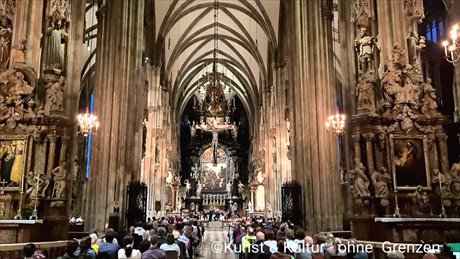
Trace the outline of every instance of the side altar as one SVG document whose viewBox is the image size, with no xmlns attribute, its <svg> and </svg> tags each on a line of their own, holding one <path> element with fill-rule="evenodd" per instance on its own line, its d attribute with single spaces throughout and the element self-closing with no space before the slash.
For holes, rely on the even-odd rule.
<svg viewBox="0 0 460 259">
<path fill-rule="evenodd" d="M 377 6 L 353 14 L 356 27 L 355 53 L 357 66 L 355 101 L 356 109 L 351 117 L 351 135 L 350 144 L 353 154 L 353 164 L 347 175 L 347 181 L 349 185 L 349 217 L 351 224 L 352 236 L 360 240 L 416 243 L 420 241 L 442 243 L 459 241 L 460 233 L 460 163 L 449 164 L 448 155 L 447 128 L 452 122 L 438 110 L 437 90 L 427 72 L 425 72 L 420 54 L 425 45 L 425 38 L 418 35 L 417 24 L 423 17 L 417 15 L 423 14 L 423 4 L 419 2 L 416 6 L 403 6 L 407 8 L 408 31 L 407 42 L 385 42 L 390 48 L 385 52 L 378 52 L 378 25 L 374 16 Z M 356 1 L 362 3 L 366 1 Z"/>
<path fill-rule="evenodd" d="M 39 71 L 34 71 L 37 67 L 31 65 L 25 54 L 28 50 L 24 47 L 25 41 L 20 46 L 16 40 L 8 45 L 3 51 L 4 60 L 10 60 L 0 66 L 0 243 L 8 243 L 63 240 L 67 239 L 70 207 L 71 185 L 73 177 L 74 162 L 70 163 L 72 139 L 76 132 L 75 122 L 66 115 L 65 104 L 65 96 L 70 93 L 70 84 L 66 80 L 66 63 L 63 51 L 66 47 L 70 10 L 68 5 L 63 5 L 56 9 L 47 8 L 43 26 L 48 32 L 43 34 L 42 45 L 43 53 Z M 26 20 L 23 12 L 15 12 L 22 7 L 13 5 L 0 8 L 0 15 L 9 21 L 9 33 L 22 33 L 21 29 L 16 31 L 13 21 Z"/>
</svg>

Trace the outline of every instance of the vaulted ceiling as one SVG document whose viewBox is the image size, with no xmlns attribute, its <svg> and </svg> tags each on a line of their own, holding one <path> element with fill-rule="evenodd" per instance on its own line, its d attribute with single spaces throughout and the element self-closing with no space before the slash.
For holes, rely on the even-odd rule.
<svg viewBox="0 0 460 259">
<path fill-rule="evenodd" d="M 213 51 L 216 44 L 218 49 L 217 54 L 218 71 L 224 73 L 225 77 L 224 81 L 225 89 L 230 97 L 236 94 L 243 104 L 251 118 L 260 102 L 262 89 L 267 86 L 277 46 L 279 11 L 280 0 L 155 0 L 156 50 L 164 56 L 159 57 L 164 63 L 164 75 L 169 83 L 172 100 L 172 104 L 181 115 L 188 101 L 194 95 L 200 98 L 206 85 L 202 77 L 207 72 L 211 72 L 213 61 Z"/>
</svg>

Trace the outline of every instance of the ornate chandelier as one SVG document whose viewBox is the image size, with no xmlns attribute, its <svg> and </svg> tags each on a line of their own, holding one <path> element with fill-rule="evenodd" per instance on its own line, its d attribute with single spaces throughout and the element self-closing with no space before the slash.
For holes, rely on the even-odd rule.
<svg viewBox="0 0 460 259">
<path fill-rule="evenodd" d="M 459 47 L 460 43 L 458 40 L 458 35 L 459 25 L 455 24 L 449 34 L 450 34 L 450 39 L 448 40 L 443 41 L 442 45 L 444 46 L 445 54 L 445 59 L 449 62 L 455 65 L 456 63 L 460 58 L 460 49 Z"/>
<path fill-rule="evenodd" d="M 218 59 L 217 55 L 218 51 L 218 4 L 217 0 L 216 0 L 214 10 L 214 42 L 213 57 L 212 72 L 205 74 L 205 81 L 208 82 L 203 103 L 201 112 L 206 114 L 207 113 L 214 117 L 221 115 L 229 111 L 227 102 L 222 84 L 222 80 L 225 78 L 224 74 L 217 71 L 218 63 Z"/>
<path fill-rule="evenodd" d="M 97 133 L 96 132 L 99 127 L 99 123 L 96 116 L 90 113 L 89 111 L 89 107 L 86 107 L 86 110 L 84 114 L 79 114 L 77 117 L 78 124 L 79 128 L 79 133 L 83 134 L 86 137 L 91 134 Z"/>
<path fill-rule="evenodd" d="M 327 131 L 332 133 L 336 135 L 343 135 L 345 128 L 346 116 L 337 112 L 335 115 L 332 115 L 328 117 L 326 123 L 326 127 Z"/>
</svg>

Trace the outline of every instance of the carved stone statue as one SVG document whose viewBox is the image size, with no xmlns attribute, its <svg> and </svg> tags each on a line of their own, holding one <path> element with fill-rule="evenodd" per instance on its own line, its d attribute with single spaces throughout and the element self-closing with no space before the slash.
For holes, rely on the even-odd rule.
<svg viewBox="0 0 460 259">
<path fill-rule="evenodd" d="M 367 113 L 375 114 L 376 107 L 375 106 L 375 97 L 374 86 L 377 81 L 375 76 L 371 72 L 370 74 L 364 75 L 359 78 L 356 88 L 357 102 L 357 110 L 358 114 Z"/>
<path fill-rule="evenodd" d="M 379 171 L 373 171 L 371 175 L 371 179 L 375 190 L 375 197 L 380 198 L 388 198 L 389 194 L 389 190 L 388 183 L 391 183 L 391 177 L 388 171 L 385 167 L 381 167 Z"/>
<path fill-rule="evenodd" d="M 370 196 L 369 187 L 370 182 L 365 173 L 365 169 L 364 165 L 360 162 L 358 158 L 353 159 L 355 163 L 355 167 L 354 169 L 349 171 L 351 180 L 352 179 L 354 179 L 353 184 L 353 193 L 355 197 L 359 198 L 364 197 L 368 197 Z"/>
<path fill-rule="evenodd" d="M 173 182 L 173 178 L 172 171 L 168 170 L 168 174 L 166 178 L 165 179 L 165 180 L 167 184 L 171 184 Z"/>
<path fill-rule="evenodd" d="M 62 44 L 68 42 L 68 36 L 65 30 L 63 22 L 61 19 L 58 19 L 48 28 L 46 33 L 47 37 L 45 40 L 45 47 L 44 57 L 46 65 L 58 64 L 62 67 L 64 67 L 65 63 L 64 59 L 65 55 L 65 45 Z"/>
<path fill-rule="evenodd" d="M 56 63 L 55 65 L 45 70 L 44 75 L 45 88 L 46 90 L 44 111 L 45 115 L 49 115 L 53 112 L 64 112 L 63 94 L 64 90 L 65 78 L 62 74 L 62 67 Z"/>
<path fill-rule="evenodd" d="M 239 180 L 238 187 L 238 191 L 239 195 L 242 195 L 244 190 L 244 184 L 240 181 Z"/>
<path fill-rule="evenodd" d="M 159 144 L 160 143 L 156 142 L 155 149 L 155 162 L 157 163 L 161 162 L 159 161 L 160 155 L 160 153 Z M 158 142 L 158 137 L 157 140 Z"/>
<path fill-rule="evenodd" d="M 54 176 L 53 178 L 54 184 L 52 193 L 52 197 L 60 199 L 65 197 L 65 193 L 64 193 L 66 186 L 66 178 L 67 172 L 66 167 L 65 169 L 66 163 L 64 162 L 60 162 L 60 165 L 52 170 L 51 172 Z"/>
<path fill-rule="evenodd" d="M 25 58 L 26 40 L 24 39 L 12 47 L 12 51 L 11 54 L 12 61 L 19 63 L 25 63 Z"/>
<path fill-rule="evenodd" d="M 414 109 L 418 109 L 420 102 L 421 90 L 419 86 L 413 83 L 411 79 L 410 78 L 406 78 L 404 85 L 404 98 L 403 102 L 412 105 Z"/>
<path fill-rule="evenodd" d="M 191 133 L 191 137 L 195 137 L 196 133 L 196 126 L 194 121 L 193 121 L 191 126 L 190 129 Z"/>
<path fill-rule="evenodd" d="M 41 197 L 45 197 L 45 192 L 49 186 L 50 180 L 48 176 L 44 174 L 37 171 L 35 173 L 31 171 L 26 175 L 26 180 L 29 186 L 26 192 L 31 198 Z"/>
<path fill-rule="evenodd" d="M 33 110 L 35 106 L 34 100 L 35 96 L 34 91 L 34 87 L 27 82 L 24 73 L 15 69 L 10 69 L 0 73 L 0 88 L 4 94 L 0 96 L 0 124 L 6 122 L 9 126 L 9 127 L 14 129 L 19 121 L 25 118 L 31 118 L 36 116 Z"/>
<path fill-rule="evenodd" d="M 265 207 L 266 213 L 266 217 L 268 218 L 272 218 L 273 216 L 273 210 L 270 204 L 271 203 L 266 203 L 266 209 Z"/>
<path fill-rule="evenodd" d="M 460 197 L 460 163 L 454 163 L 451 168 L 450 172 L 450 176 L 452 180 L 451 189 L 452 194 L 456 197 Z"/>
<path fill-rule="evenodd" d="M 408 42 L 409 58 L 410 62 L 409 63 L 414 66 L 419 70 L 421 69 L 419 60 L 420 54 L 422 48 L 426 47 L 426 42 L 425 37 L 421 36 L 420 38 L 416 31 L 411 31 L 408 37 Z"/>
<path fill-rule="evenodd" d="M 232 135 L 233 138 L 236 139 L 238 135 L 238 127 L 237 122 L 234 122 L 234 126 L 231 131 Z"/>
<path fill-rule="evenodd" d="M 388 69 L 385 74 L 382 80 L 383 90 L 383 94 L 385 98 L 390 104 L 397 103 L 401 103 L 402 99 L 400 93 L 402 92 L 401 79 L 402 72 L 401 71 L 396 69 L 392 66 L 388 66 Z"/>
<path fill-rule="evenodd" d="M 374 41 L 373 37 L 368 35 L 367 28 L 365 27 L 360 27 L 360 33 L 359 38 L 355 40 L 355 47 L 358 55 L 359 69 L 359 73 L 361 74 L 374 71 L 373 62 Z"/>
<path fill-rule="evenodd" d="M 200 198 L 202 193 L 202 185 L 200 181 L 198 181 L 196 185 L 196 197 Z"/>
<path fill-rule="evenodd" d="M 436 101 L 436 90 L 432 87 L 431 82 L 431 78 L 427 78 L 427 80 L 421 85 L 423 90 L 424 96 L 422 99 L 422 105 L 421 112 L 428 117 L 433 117 L 441 115 L 438 111 L 438 105 Z"/>
<path fill-rule="evenodd" d="M 191 188 L 191 184 L 187 178 L 184 183 L 185 183 L 186 193 L 188 194 L 190 192 Z"/>
<path fill-rule="evenodd" d="M 226 188 L 227 196 L 230 198 L 232 194 L 232 184 L 233 183 L 229 182 L 226 184 Z"/>
<path fill-rule="evenodd" d="M 441 173 L 439 169 L 435 169 L 433 173 L 434 176 L 432 180 L 433 184 L 438 187 L 440 194 L 441 198 L 446 199 L 453 198 L 453 195 L 451 191 L 452 177 L 451 173 L 444 173 L 446 174 Z"/>
<path fill-rule="evenodd" d="M 0 70 L 6 70 L 8 67 L 10 59 L 11 48 L 12 32 L 12 28 L 10 20 L 5 16 L 2 16 L 0 22 Z"/>
<path fill-rule="evenodd" d="M 411 194 L 412 200 L 412 210 L 413 216 L 427 216 L 432 215 L 432 208 L 430 202 L 429 197 L 426 191 L 423 191 L 422 186 L 417 186 L 417 187 L 415 192 Z"/>
<path fill-rule="evenodd" d="M 406 63 L 405 56 L 406 50 L 402 48 L 401 47 L 397 42 L 393 47 L 393 59 L 390 61 L 395 65 L 402 65 Z"/>
<path fill-rule="evenodd" d="M 262 168 L 258 168 L 257 171 L 256 175 L 256 179 L 258 184 L 262 184 L 265 178 L 262 171 Z"/>
<path fill-rule="evenodd" d="M 253 205 L 251 201 L 249 201 L 247 207 L 248 205 L 248 210 L 247 208 L 248 213 L 252 213 L 253 211 Z"/>
</svg>

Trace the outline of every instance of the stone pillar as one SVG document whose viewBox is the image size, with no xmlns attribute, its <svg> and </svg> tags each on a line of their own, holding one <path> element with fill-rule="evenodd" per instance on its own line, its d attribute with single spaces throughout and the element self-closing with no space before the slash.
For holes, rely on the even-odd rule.
<svg viewBox="0 0 460 259">
<path fill-rule="evenodd" d="M 269 187 L 277 191 L 275 192 L 266 192 L 274 196 L 274 203 L 271 202 L 271 198 L 267 200 L 275 211 L 281 210 L 281 187 L 283 183 L 292 180 L 291 169 L 291 162 L 288 157 L 288 145 L 289 139 L 286 122 L 288 116 L 286 116 L 287 103 L 286 96 L 286 87 L 285 83 L 286 79 L 286 64 L 284 61 L 276 62 L 273 67 L 274 81 L 276 86 L 274 92 L 275 97 L 274 100 L 274 125 L 275 131 L 273 132 L 275 140 L 276 140 L 275 153 L 276 166 L 274 168 L 274 178 L 273 185 Z"/>
<path fill-rule="evenodd" d="M 147 86 L 148 90 L 147 97 L 147 110 L 148 112 L 146 124 L 146 133 L 145 156 L 143 160 L 141 179 L 146 183 L 148 183 L 148 213 L 152 213 L 155 209 L 155 197 L 160 198 L 160 190 L 161 182 L 155 180 L 155 176 L 158 171 L 159 161 L 161 152 L 160 145 L 160 140 L 162 136 L 162 125 L 163 127 L 162 118 L 161 95 L 162 93 L 160 83 L 160 67 L 155 65 L 147 65 L 146 68 Z"/>
<path fill-rule="evenodd" d="M 26 64 L 31 66 L 36 71 L 40 71 L 41 44 L 34 44 L 42 36 L 42 27 L 44 8 L 44 0 L 36 0 L 32 1 L 28 0 L 16 0 L 16 12 L 13 23 L 13 33 L 12 46 L 14 46 L 24 41 L 25 41 L 25 58 Z"/>
<path fill-rule="evenodd" d="M 406 44 L 407 31 L 406 30 L 404 12 L 404 1 L 376 1 L 376 8 L 378 11 L 378 17 L 379 39 L 381 48 L 380 53 L 380 61 L 381 65 L 379 69 L 380 75 L 383 75 L 383 65 L 387 63 L 392 56 L 392 52 L 394 44 L 398 42 L 402 48 L 407 49 Z M 407 51 L 405 54 L 407 61 Z"/>
<path fill-rule="evenodd" d="M 89 228 L 95 228 L 100 231 L 105 229 L 109 214 L 113 213 L 112 206 L 117 201 L 120 205 L 120 223 L 124 221 L 126 190 L 126 185 L 139 174 L 133 171 L 137 168 L 136 152 L 141 152 L 138 145 L 133 145 L 136 141 L 142 122 L 138 116 L 133 116 L 139 108 L 143 109 L 142 104 L 136 103 L 136 97 L 139 91 L 144 91 L 145 82 L 141 70 L 142 65 L 144 4 L 144 0 L 129 0 L 125 1 L 109 0 L 98 10 L 98 36 L 96 57 L 95 104 L 95 114 L 99 117 L 101 126 L 97 135 L 93 136 L 93 142 L 90 173 L 88 183 L 88 188 L 85 217 L 87 221 L 85 225 Z"/>
<path fill-rule="evenodd" d="M 360 138 L 360 134 L 358 133 L 354 134 L 352 136 L 354 151 L 354 157 L 358 158 L 361 162 L 361 155 Z"/>
<path fill-rule="evenodd" d="M 332 45 L 332 1 L 324 0 L 311 0 L 307 1 L 286 1 L 286 7 L 287 19 L 294 19 L 293 26 L 289 26 L 288 36 L 290 40 L 289 63 L 292 59 L 292 88 L 291 94 L 292 104 L 291 122 L 293 133 L 293 137 L 291 143 L 294 147 L 293 158 L 293 178 L 299 182 L 302 187 L 303 207 L 306 228 L 313 233 L 320 231 L 337 230 L 342 229 L 343 205 L 340 201 L 340 185 L 339 162 L 335 136 L 327 132 L 324 123 L 328 116 L 335 113 L 335 92 Z"/>
<path fill-rule="evenodd" d="M 371 174 L 374 170 L 374 165 L 373 146 L 373 141 L 375 134 L 373 133 L 364 133 L 363 136 L 365 140 L 366 144 L 366 150 L 367 166 L 369 174 Z"/>
<path fill-rule="evenodd" d="M 440 170 L 442 173 L 446 173 L 450 171 L 449 166 L 447 150 L 447 135 L 443 133 L 441 134 L 436 134 L 436 136 L 439 146 L 439 156 L 441 160 L 441 165 Z"/>
<path fill-rule="evenodd" d="M 455 23 L 460 25 L 460 0 L 452 0 L 450 1 L 444 1 L 447 5 L 448 17 L 447 15 L 448 22 L 446 26 L 445 31 L 447 33 Z M 455 68 L 455 82 L 454 91 L 455 109 L 454 118 L 456 122 L 460 122 L 460 65 L 456 65 Z"/>
<path fill-rule="evenodd" d="M 51 177 L 51 172 L 54 168 L 55 164 L 56 150 L 56 146 L 57 136 L 54 134 L 48 134 L 49 146 L 48 160 L 47 167 L 47 175 Z"/>
<path fill-rule="evenodd" d="M 66 156 L 68 147 L 69 137 L 66 135 L 65 135 L 61 137 L 61 146 L 59 158 L 59 162 L 66 161 L 67 161 Z M 73 162 L 72 160 L 71 162 Z M 69 166 L 68 168 L 70 168 Z M 73 166 L 73 163 L 72 164 Z"/>
</svg>

